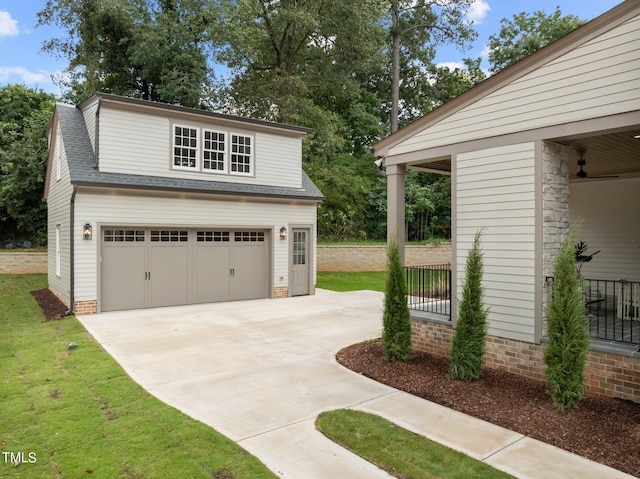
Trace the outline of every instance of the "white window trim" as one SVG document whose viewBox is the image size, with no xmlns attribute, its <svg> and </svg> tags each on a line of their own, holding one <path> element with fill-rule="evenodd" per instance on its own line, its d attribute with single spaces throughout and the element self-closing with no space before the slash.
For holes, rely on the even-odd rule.
<svg viewBox="0 0 640 479">
<path fill-rule="evenodd" d="M 248 135 L 240 133 L 231 133 L 229 136 L 229 171 L 231 175 L 244 176 L 250 177 L 254 176 L 254 153 L 255 143 L 253 135 Z M 250 149 L 251 153 L 249 155 L 243 154 L 243 156 L 249 156 L 249 172 L 244 172 L 232 171 L 232 164 L 231 159 L 233 144 L 232 140 L 233 136 L 245 138 L 250 138 Z"/>
<path fill-rule="evenodd" d="M 61 236 L 60 225 L 56 225 L 55 248 L 56 248 L 55 252 L 56 270 L 56 276 L 59 277 L 61 276 Z"/>
<path fill-rule="evenodd" d="M 202 153 L 200 145 L 200 138 L 202 133 L 200 128 L 193 126 L 174 123 L 176 124 L 172 124 L 171 133 L 172 138 L 171 143 L 171 163 L 172 169 L 187 171 L 201 171 L 201 161 Z M 194 167 L 178 165 L 175 164 L 175 149 L 177 146 L 175 143 L 176 135 L 175 128 L 185 128 L 191 130 L 196 130 L 196 144 L 195 148 L 196 152 L 195 163 Z M 178 147 L 183 147 L 183 144 Z M 193 147 L 187 147 L 190 149 Z"/>
<path fill-rule="evenodd" d="M 199 126 L 177 123 L 172 123 L 170 132 L 171 136 L 170 166 L 171 170 L 187 171 L 215 175 L 228 176 L 255 177 L 255 158 L 256 138 L 255 134 L 212 128 L 205 126 Z M 175 138 L 175 127 L 192 129 L 196 129 L 196 167 L 178 166 L 174 164 Z M 223 170 L 204 169 L 204 131 L 216 133 L 220 133 L 225 135 L 224 148 Z M 244 137 L 250 139 L 251 152 L 249 156 L 249 162 L 250 170 L 248 173 L 231 171 L 231 162 L 232 136 Z"/>
<path fill-rule="evenodd" d="M 204 127 L 200 129 L 202 137 L 201 145 L 202 145 L 200 154 L 202 162 L 202 172 L 206 173 L 215 174 L 229 174 L 229 159 L 230 133 L 229 131 L 219 130 Z M 205 145 L 205 132 L 215 133 L 224 135 L 224 139 L 223 164 L 223 170 L 209 169 L 204 167 L 205 157 L 204 159 Z"/>
<path fill-rule="evenodd" d="M 61 157 L 60 153 L 61 149 L 60 146 L 61 136 L 59 131 L 54 139 L 55 143 L 54 152 L 54 160 L 56 164 L 56 181 L 61 181 Z"/>
</svg>

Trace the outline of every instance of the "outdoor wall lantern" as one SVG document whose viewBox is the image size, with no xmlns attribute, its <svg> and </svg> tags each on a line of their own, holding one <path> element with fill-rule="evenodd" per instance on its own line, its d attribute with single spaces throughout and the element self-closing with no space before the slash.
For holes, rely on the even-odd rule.
<svg viewBox="0 0 640 479">
<path fill-rule="evenodd" d="M 83 227 L 83 236 L 85 240 L 91 240 L 92 238 L 92 225 L 89 223 L 85 223 Z"/>
<path fill-rule="evenodd" d="M 284 226 L 280 228 L 280 238 L 281 240 L 285 240 L 287 236 L 287 230 Z"/>
</svg>

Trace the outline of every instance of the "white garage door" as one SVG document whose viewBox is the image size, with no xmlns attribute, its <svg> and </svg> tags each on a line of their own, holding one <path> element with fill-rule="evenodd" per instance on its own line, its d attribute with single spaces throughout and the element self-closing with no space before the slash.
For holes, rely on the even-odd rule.
<svg viewBox="0 0 640 479">
<path fill-rule="evenodd" d="M 268 297 L 270 289 L 269 275 L 270 269 L 270 230 L 206 230 L 102 228 L 101 279 L 101 310 L 105 311 Z"/>
</svg>

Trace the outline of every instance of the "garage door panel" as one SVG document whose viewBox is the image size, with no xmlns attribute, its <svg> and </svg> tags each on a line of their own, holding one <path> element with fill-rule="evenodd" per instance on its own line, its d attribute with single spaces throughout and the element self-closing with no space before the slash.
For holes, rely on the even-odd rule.
<svg viewBox="0 0 640 479">
<path fill-rule="evenodd" d="M 232 266 L 233 271 L 232 282 L 232 295 L 233 299 L 250 299 L 263 298 L 268 296 L 267 266 L 266 255 L 267 252 L 265 243 L 236 243 L 234 247 Z"/>
<path fill-rule="evenodd" d="M 189 250 L 187 244 L 170 244 L 164 245 L 160 242 L 159 246 L 152 244 L 149 250 L 149 277 L 148 281 L 149 287 L 149 306 L 154 307 L 189 304 Z"/>
<path fill-rule="evenodd" d="M 206 245 L 206 246 L 196 246 L 196 254 L 194 262 L 194 299 L 195 303 L 225 301 L 230 299 L 230 249 L 229 245 Z"/>
<path fill-rule="evenodd" d="M 101 297 L 101 310 L 110 311 L 141 308 L 145 306 L 145 250 L 144 243 L 137 243 L 133 245 L 104 247 L 101 256 L 101 289 L 104 293 Z"/>
</svg>

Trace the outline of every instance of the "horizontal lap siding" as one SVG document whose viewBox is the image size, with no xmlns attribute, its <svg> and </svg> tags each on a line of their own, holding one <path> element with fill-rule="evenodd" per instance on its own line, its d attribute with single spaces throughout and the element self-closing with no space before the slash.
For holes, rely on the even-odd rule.
<svg viewBox="0 0 640 479">
<path fill-rule="evenodd" d="M 542 66 L 479 100 L 420 132 L 391 149 L 389 156 L 466 141 L 507 134 L 587 119 L 601 117 L 640 109 L 640 19 L 633 19 Z"/>
<path fill-rule="evenodd" d="M 50 286 L 63 295 L 69 306 L 70 292 L 70 203 L 73 189 L 70 183 L 69 173 L 64 146 L 60 132 L 59 127 L 56 134 L 56 141 L 60 142 L 59 148 L 60 158 L 55 158 L 55 149 L 52 155 L 52 164 L 50 169 L 49 190 L 47 199 L 48 221 L 48 282 Z M 61 237 L 61 259 L 60 278 L 56 274 L 56 225 L 60 225 Z M 60 180 L 56 180 L 58 160 L 61 162 Z"/>
<path fill-rule="evenodd" d="M 301 155 L 301 139 L 260 132 L 256 132 L 238 127 L 219 126 L 212 122 L 176 120 L 175 124 L 242 134 L 254 137 L 254 156 L 255 176 L 243 176 L 172 169 L 172 119 L 140 113 L 114 110 L 103 107 L 100 113 L 99 157 L 100 171 L 211 181 L 216 181 L 297 188 L 301 187 L 302 160 Z"/>
<path fill-rule="evenodd" d="M 570 218 L 573 223 L 581 217 L 583 221 L 580 231 L 579 240 L 584 241 L 588 244 L 588 252 L 600 251 L 591 262 L 584 264 L 581 271 L 585 278 L 618 280 L 623 279 L 640 282 L 640 208 L 640 178 L 631 178 L 618 180 L 585 182 L 576 181 L 570 184 Z"/>
<path fill-rule="evenodd" d="M 279 203 L 239 201 L 216 201 L 200 199 L 153 197 L 113 194 L 102 195 L 94 193 L 78 192 L 76 199 L 76 228 L 80 228 L 83 223 L 88 221 L 115 226 L 129 226 L 152 227 L 158 226 L 191 228 L 240 227 L 273 228 L 274 232 L 273 246 L 274 250 L 273 284 L 275 288 L 288 286 L 288 241 L 279 240 L 279 230 L 283 225 L 290 231 L 289 224 L 306 224 L 313 225 L 313 245 L 315 242 L 316 206 Z M 93 241 L 76 241 L 76 301 L 97 299 L 98 288 L 96 268 L 98 263 L 99 231 L 95 231 Z"/>
<path fill-rule="evenodd" d="M 466 259 L 476 231 L 482 229 L 481 245 L 484 253 L 484 268 L 483 285 L 485 289 L 485 303 L 490 308 L 489 319 L 489 334 L 497 336 L 527 341 L 534 341 L 535 307 L 535 196 L 534 143 L 525 143 L 458 155 L 456 159 L 456 208 L 458 301 L 460 299 L 466 266 Z"/>
<path fill-rule="evenodd" d="M 98 104 L 97 100 L 94 104 L 84 109 L 82 112 L 87 129 L 90 140 L 94 152 L 95 154 L 96 148 L 95 142 L 96 138 L 95 134 L 96 120 L 96 115 L 98 108 Z"/>
</svg>

